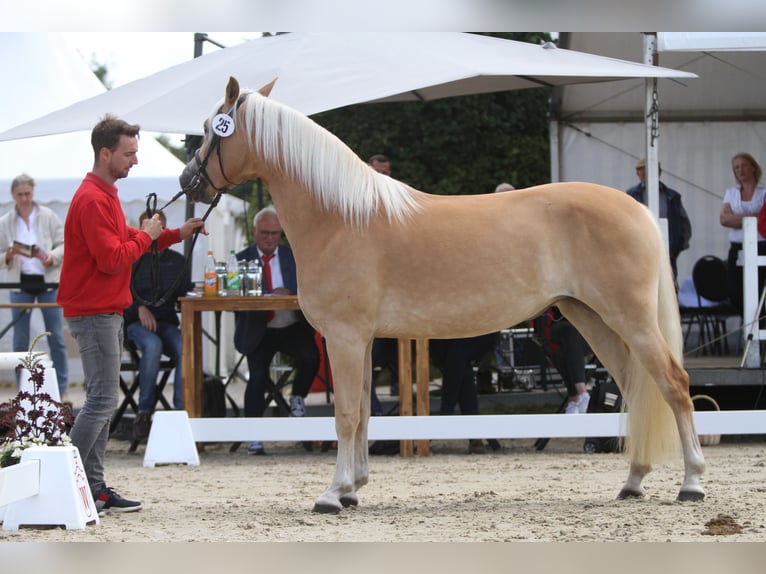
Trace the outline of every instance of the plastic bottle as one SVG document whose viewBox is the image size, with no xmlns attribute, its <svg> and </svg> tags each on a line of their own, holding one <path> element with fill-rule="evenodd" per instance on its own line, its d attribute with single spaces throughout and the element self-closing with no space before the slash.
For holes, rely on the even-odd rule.
<svg viewBox="0 0 766 574">
<path fill-rule="evenodd" d="M 205 262 L 203 280 L 204 278 L 203 289 L 203 296 L 208 297 L 218 297 L 218 278 L 216 270 L 216 262 L 213 256 L 212 250 L 208 250 L 207 256 Z"/>
<path fill-rule="evenodd" d="M 239 263 L 236 257 L 235 251 L 232 248 L 229 255 L 226 266 L 227 277 L 226 288 L 228 295 L 236 296 L 240 295 L 240 291 L 241 285 L 240 286 Z"/>
</svg>

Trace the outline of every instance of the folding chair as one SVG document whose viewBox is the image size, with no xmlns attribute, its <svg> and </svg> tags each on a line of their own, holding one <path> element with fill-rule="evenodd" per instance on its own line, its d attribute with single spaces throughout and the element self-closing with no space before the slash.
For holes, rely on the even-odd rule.
<svg viewBox="0 0 766 574">
<path fill-rule="evenodd" d="M 134 345 L 126 340 L 124 345 L 129 357 L 123 359 L 120 369 L 119 385 L 123 395 L 123 399 L 113 416 L 110 428 L 110 433 L 114 433 L 129 406 L 134 414 L 138 414 L 138 405 L 134 396 L 139 387 L 139 380 L 138 375 L 140 356 Z M 174 409 L 164 396 L 164 389 L 175 366 L 175 362 L 170 357 L 160 361 L 159 378 L 156 387 L 156 402 L 161 403 L 164 409 L 169 410 Z M 130 385 L 126 380 L 123 373 L 132 373 L 132 379 Z M 139 441 L 133 441 L 130 452 L 134 451 Z"/>
</svg>

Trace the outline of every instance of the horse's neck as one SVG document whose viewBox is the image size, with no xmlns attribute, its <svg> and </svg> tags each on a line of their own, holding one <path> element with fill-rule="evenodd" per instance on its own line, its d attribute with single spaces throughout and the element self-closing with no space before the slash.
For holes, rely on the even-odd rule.
<svg viewBox="0 0 766 574">
<path fill-rule="evenodd" d="M 319 205 L 318 200 L 296 180 L 283 176 L 275 176 L 266 179 L 268 188 L 286 235 L 294 250 L 301 251 L 326 244 L 335 230 L 342 229 L 344 225 L 339 215 L 329 212 Z"/>
</svg>

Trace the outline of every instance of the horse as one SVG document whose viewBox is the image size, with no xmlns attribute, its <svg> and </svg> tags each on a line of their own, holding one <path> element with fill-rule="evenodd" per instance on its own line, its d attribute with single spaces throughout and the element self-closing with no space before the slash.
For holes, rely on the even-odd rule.
<svg viewBox="0 0 766 574">
<path fill-rule="evenodd" d="M 233 76 L 207 120 L 202 143 L 179 179 L 190 200 L 210 203 L 211 197 L 240 182 L 260 178 L 266 183 L 297 261 L 299 306 L 313 327 L 324 335 L 334 378 L 337 457 L 332 484 L 316 500 L 312 511 L 331 514 L 358 503 L 358 490 L 368 482 L 368 428 L 371 382 L 371 346 L 374 338 L 461 338 L 497 331 L 527 319 L 555 304 L 580 332 L 619 385 L 629 410 L 625 453 L 629 460 L 628 477 L 617 498 L 643 497 L 642 481 L 654 465 L 682 452 L 685 470 L 677 501 L 704 500 L 701 478 L 705 464 L 694 423 L 688 375 L 682 366 L 682 331 L 672 272 L 659 228 L 648 209 L 621 191 L 587 182 L 557 183 L 494 194 L 455 196 L 428 194 L 373 170 L 338 138 L 302 114 L 268 97 L 274 82 L 258 90 L 242 90 Z"/>
</svg>

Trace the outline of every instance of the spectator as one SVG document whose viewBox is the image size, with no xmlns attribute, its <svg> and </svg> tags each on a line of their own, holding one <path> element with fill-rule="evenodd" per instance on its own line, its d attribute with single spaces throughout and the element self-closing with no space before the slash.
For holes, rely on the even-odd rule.
<svg viewBox="0 0 766 574">
<path fill-rule="evenodd" d="M 71 333 L 77 342 L 82 361 L 86 398 L 70 432 L 72 442 L 78 449 L 99 516 L 111 512 L 130 512 L 142 509 L 142 502 L 125 499 L 105 483 L 104 464 L 111 417 L 118 404 L 120 366 L 123 346 L 123 312 L 132 302 L 130 287 L 131 265 L 156 242 L 161 250 L 172 244 L 189 238 L 196 230 L 206 233 L 201 218 L 190 218 L 179 229 L 163 230 L 158 214 L 145 220 L 139 230 L 127 226 L 115 184 L 118 179 L 127 177 L 131 168 L 137 164 L 139 127 L 108 114 L 92 129 L 91 140 L 95 158 L 92 172 L 87 174 L 72 198 L 64 227 L 64 239 L 67 247 L 62 266 L 61 279 L 57 302 L 61 305 Z"/>
<path fill-rule="evenodd" d="M 178 299 L 193 289 L 186 260 L 181 254 L 171 249 L 165 249 L 157 253 L 145 253 L 133 267 L 132 284 L 133 302 L 124 314 L 126 328 L 125 336 L 137 349 L 140 357 L 138 374 L 139 386 L 138 411 L 133 424 L 133 435 L 135 440 L 145 440 L 149 435 L 152 417 L 156 402 L 156 384 L 163 352 L 175 362 L 173 397 L 173 408 L 179 410 L 183 409 L 183 396 L 181 356 L 182 352 L 182 340 L 176 308 Z M 166 229 L 166 215 L 159 211 L 162 229 Z M 138 220 L 140 225 L 148 217 L 145 211 Z"/>
<path fill-rule="evenodd" d="M 7 269 L 7 281 L 21 284 L 20 290 L 10 291 L 10 303 L 55 303 L 59 289 L 46 287 L 45 284 L 58 283 L 64 254 L 64 229 L 60 219 L 52 210 L 34 201 L 35 180 L 27 174 L 21 174 L 11 182 L 11 194 L 15 202 L 15 208 L 0 217 L 0 249 L 5 249 L 5 256 L 1 261 L 0 266 Z M 46 331 L 50 333 L 48 340 L 50 355 L 57 378 L 60 401 L 72 408 L 68 393 L 68 367 L 67 352 L 64 337 L 62 309 L 54 308 L 41 308 Z M 30 313 L 28 309 L 15 308 L 10 311 L 14 325 L 13 338 L 13 351 L 28 351 L 30 343 Z"/>
<path fill-rule="evenodd" d="M 589 346 L 582 336 L 575 328 L 560 312 L 555 306 L 547 311 L 550 326 L 549 339 L 552 349 L 552 356 L 553 364 L 559 372 L 567 390 L 568 400 L 565 410 L 565 414 L 583 414 L 587 412 L 590 396 L 586 386 L 586 373 L 585 368 L 586 358 L 591 352 Z"/>
<path fill-rule="evenodd" d="M 267 406 L 265 399 L 271 361 L 277 352 L 284 353 L 292 358 L 295 373 L 290 400 L 291 416 L 302 418 L 305 414 L 305 399 L 316 376 L 319 366 L 319 353 L 316 343 L 313 329 L 300 311 L 285 310 L 273 312 L 235 312 L 235 348 L 247 358 L 249 376 L 244 399 L 244 413 L 246 417 L 261 417 Z M 238 260 L 258 260 L 263 268 L 263 292 L 283 295 L 297 295 L 297 276 L 295 259 L 289 246 L 280 244 L 282 230 L 277 213 L 273 206 L 266 206 L 254 216 L 254 244 L 237 254 Z M 247 451 L 251 454 L 265 454 L 263 441 L 256 440 L 249 443 Z M 311 444 L 307 442 L 303 445 L 308 449 Z"/>
<path fill-rule="evenodd" d="M 517 189 L 512 185 L 508 183 L 504 182 L 497 185 L 494 191 L 496 193 L 498 193 L 506 191 L 511 191 Z"/>
<path fill-rule="evenodd" d="M 737 264 L 738 255 L 742 248 L 743 237 L 742 224 L 742 219 L 747 216 L 758 216 L 763 206 L 766 195 L 766 187 L 760 185 L 762 170 L 757 161 L 749 153 L 738 153 L 731 160 L 733 174 L 739 185 L 726 189 L 720 216 L 720 224 L 729 229 L 730 248 L 728 254 L 727 273 L 729 296 L 732 303 L 742 314 L 743 310 L 743 279 L 741 266 Z M 758 247 L 758 255 L 766 255 L 766 238 L 761 234 L 759 228 Z M 766 274 L 763 267 L 759 267 L 759 290 L 763 288 Z"/>
<path fill-rule="evenodd" d="M 670 260 L 675 280 L 677 281 L 677 258 L 682 251 L 688 249 L 692 231 L 690 220 L 683 206 L 681 195 L 676 191 L 668 187 L 660 180 L 659 185 L 659 217 L 667 219 L 668 225 L 668 243 Z M 628 189 L 627 193 L 644 205 L 648 205 L 648 200 L 646 186 L 646 160 L 640 159 L 635 166 L 637 176 L 640 180 L 638 184 Z M 658 163 L 658 176 L 662 175 L 662 170 Z"/>
<path fill-rule="evenodd" d="M 433 362 L 442 372 L 442 382 L 440 415 L 452 415 L 459 404 L 461 415 L 479 415 L 478 395 L 473 363 L 478 361 L 488 352 L 494 348 L 496 332 L 475 337 L 454 339 L 434 339 L 430 341 L 429 346 L 430 357 Z M 469 439 L 468 454 L 482 454 L 486 452 L 483 441 L 479 439 Z M 501 447 L 496 440 L 490 440 L 490 445 L 495 451 Z"/>
</svg>

